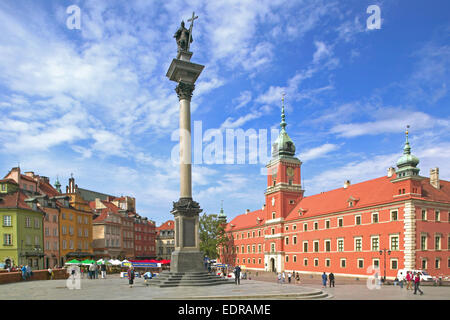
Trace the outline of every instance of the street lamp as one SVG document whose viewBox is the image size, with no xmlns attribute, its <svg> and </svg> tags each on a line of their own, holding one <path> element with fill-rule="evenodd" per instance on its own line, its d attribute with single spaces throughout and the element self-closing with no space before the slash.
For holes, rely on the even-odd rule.
<svg viewBox="0 0 450 320">
<path fill-rule="evenodd" d="M 384 251 L 384 273 L 383 284 L 386 280 L 386 252 L 387 252 L 389 256 L 391 253 L 391 251 L 387 249 L 383 249 L 379 251 L 380 255 L 382 255 Z"/>
</svg>

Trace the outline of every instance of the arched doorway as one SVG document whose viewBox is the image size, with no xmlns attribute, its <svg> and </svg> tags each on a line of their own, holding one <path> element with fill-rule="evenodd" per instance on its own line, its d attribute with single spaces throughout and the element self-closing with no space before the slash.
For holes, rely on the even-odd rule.
<svg viewBox="0 0 450 320">
<path fill-rule="evenodd" d="M 271 258 L 270 261 L 271 272 L 276 272 L 275 263 L 275 259 L 273 258 Z"/>
</svg>

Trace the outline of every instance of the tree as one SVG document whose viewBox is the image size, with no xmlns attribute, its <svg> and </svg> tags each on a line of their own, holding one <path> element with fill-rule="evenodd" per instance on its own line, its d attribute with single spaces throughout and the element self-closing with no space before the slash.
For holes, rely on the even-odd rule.
<svg viewBox="0 0 450 320">
<path fill-rule="evenodd" d="M 199 222 L 200 234 L 200 249 L 208 258 L 215 259 L 219 256 L 218 250 L 220 246 L 224 244 L 228 239 L 225 234 L 223 225 L 216 214 L 212 214 L 208 215 L 205 213 L 200 216 Z"/>
</svg>

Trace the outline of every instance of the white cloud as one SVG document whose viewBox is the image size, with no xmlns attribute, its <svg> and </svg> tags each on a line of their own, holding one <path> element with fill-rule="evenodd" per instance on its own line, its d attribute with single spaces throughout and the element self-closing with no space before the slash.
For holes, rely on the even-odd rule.
<svg viewBox="0 0 450 320">
<path fill-rule="evenodd" d="M 340 146 L 333 144 L 327 143 L 318 147 L 310 149 L 304 152 L 300 153 L 299 158 L 303 161 L 305 162 L 311 160 L 323 157 L 332 152 L 340 148 L 338 147 Z"/>
<path fill-rule="evenodd" d="M 252 98 L 252 94 L 251 91 L 246 90 L 246 91 L 241 92 L 239 97 L 234 99 L 233 99 L 232 103 L 235 104 L 237 104 L 234 109 L 237 110 L 238 110 L 244 107 L 250 102 Z"/>
<path fill-rule="evenodd" d="M 328 56 L 332 55 L 332 48 L 329 47 L 331 46 L 327 46 L 324 42 L 320 41 L 315 41 L 314 43 L 316 47 L 316 50 L 313 55 L 313 63 L 317 63 L 321 60 Z"/>
</svg>

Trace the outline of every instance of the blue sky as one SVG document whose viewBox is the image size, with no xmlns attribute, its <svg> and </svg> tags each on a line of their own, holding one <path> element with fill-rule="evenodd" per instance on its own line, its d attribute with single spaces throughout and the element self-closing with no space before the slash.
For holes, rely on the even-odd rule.
<svg viewBox="0 0 450 320">
<path fill-rule="evenodd" d="M 192 121 L 201 121 L 203 130 L 216 129 L 270 130 L 278 127 L 280 120 L 281 93 L 285 91 L 287 131 L 296 145 L 298 157 L 303 161 L 302 176 L 307 195 L 341 187 L 346 179 L 355 183 L 383 176 L 402 154 L 405 125 L 410 124 L 412 152 L 420 158 L 421 175 L 429 176 L 430 168 L 439 167 L 442 179 L 450 180 L 450 110 L 449 106 L 450 28 L 450 3 L 446 1 L 281 1 L 277 0 L 219 1 L 141 1 L 15 1 L 0 1 L 0 111 L 2 115 L 0 130 L 0 171 L 4 174 L 19 163 L 23 170 L 50 177 L 52 183 L 58 175 L 64 187 L 72 172 L 80 187 L 117 195 L 136 196 L 138 213 L 160 223 L 171 218 L 172 202 L 179 198 L 179 166 L 170 159 L 177 140 L 171 138 L 178 126 L 178 100 L 174 90 L 175 85 L 164 76 L 177 51 L 173 36 L 182 19 L 187 20 L 194 10 L 199 17 L 195 22 L 192 61 L 206 66 L 197 82 L 192 101 Z M 193 196 L 207 213 L 218 213 L 222 199 L 225 211 L 231 219 L 247 209 L 256 210 L 263 206 L 266 177 L 260 173 L 265 163 L 251 164 L 196 164 L 193 168 Z M 374 4 L 380 6 L 382 22 L 379 30 L 366 29 L 367 7 Z M 68 30 L 66 8 L 74 4 L 81 8 L 81 30 Z"/>
</svg>

